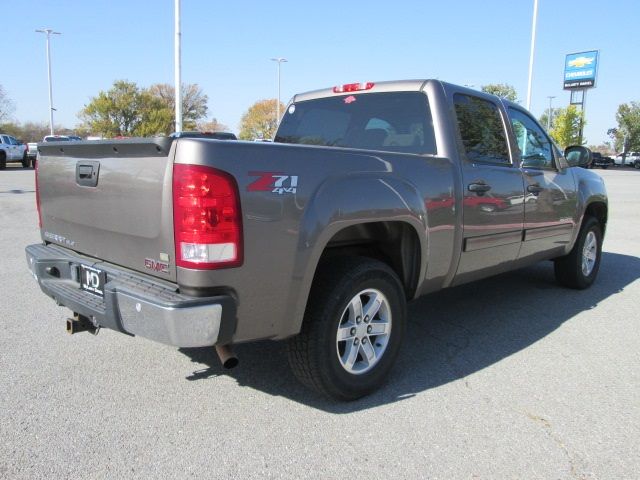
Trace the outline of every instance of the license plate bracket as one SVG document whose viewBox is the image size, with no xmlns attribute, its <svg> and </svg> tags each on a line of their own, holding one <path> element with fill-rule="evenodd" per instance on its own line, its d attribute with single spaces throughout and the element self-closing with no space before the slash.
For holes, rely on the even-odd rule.
<svg viewBox="0 0 640 480">
<path fill-rule="evenodd" d="M 98 268 L 90 267 L 84 265 L 80 265 L 80 285 L 81 289 L 100 297 L 104 297 L 104 286 L 106 282 L 106 273 Z"/>
</svg>

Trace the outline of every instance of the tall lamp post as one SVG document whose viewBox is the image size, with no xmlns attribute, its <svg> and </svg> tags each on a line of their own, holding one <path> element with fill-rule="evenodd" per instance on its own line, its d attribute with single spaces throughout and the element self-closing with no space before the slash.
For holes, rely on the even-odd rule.
<svg viewBox="0 0 640 480">
<path fill-rule="evenodd" d="M 528 80 L 527 97 L 527 104 L 526 106 L 527 110 L 530 110 L 531 99 L 532 85 L 532 81 L 534 58 L 535 46 L 536 30 L 537 18 L 538 4 L 538 0 L 534 0 L 534 7 L 532 25 L 532 30 L 530 51 L 529 68 Z"/>
<path fill-rule="evenodd" d="M 41 30 L 36 30 L 37 33 L 41 33 L 46 34 L 46 47 L 47 57 L 48 77 L 49 99 L 49 112 L 50 134 L 54 136 L 54 132 L 53 113 L 54 109 L 52 103 L 52 79 L 51 70 L 50 47 L 50 35 L 59 35 L 62 33 L 54 31 L 51 29 L 43 29 Z"/>
<path fill-rule="evenodd" d="M 549 107 L 547 123 L 547 132 L 551 131 L 550 130 L 551 125 L 552 109 L 552 100 L 556 97 L 554 96 L 547 96 L 547 97 L 549 100 Z"/>
<path fill-rule="evenodd" d="M 276 125 L 280 120 L 280 100 L 281 78 L 281 63 L 288 62 L 286 58 L 279 57 L 275 58 L 271 58 L 271 61 L 277 62 L 278 66 L 277 72 L 278 74 L 278 89 L 277 102 Z"/>
<path fill-rule="evenodd" d="M 181 9 L 180 0 L 175 0 L 175 25 L 174 60 L 175 64 L 174 81 L 175 115 L 175 132 L 181 132 L 183 128 L 182 96 L 181 85 Z"/>
</svg>

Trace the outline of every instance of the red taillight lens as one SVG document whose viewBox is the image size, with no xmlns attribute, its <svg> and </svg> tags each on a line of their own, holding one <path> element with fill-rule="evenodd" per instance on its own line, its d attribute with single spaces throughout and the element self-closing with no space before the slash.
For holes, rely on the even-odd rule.
<svg viewBox="0 0 640 480">
<path fill-rule="evenodd" d="M 333 89 L 333 93 L 345 93 L 358 91 L 369 90 L 374 87 L 374 82 L 367 82 L 365 83 L 357 83 L 347 84 L 339 86 L 335 86 Z"/>
<path fill-rule="evenodd" d="M 42 220 L 40 200 L 39 190 L 38 173 L 39 160 L 34 160 L 35 164 L 34 170 L 35 172 L 35 192 L 36 202 L 38 217 L 38 224 L 39 228 L 42 228 Z"/>
<path fill-rule="evenodd" d="M 207 166 L 175 164 L 173 171 L 173 198 L 176 264 L 181 267 L 201 269 L 212 269 L 242 265 L 243 253 L 241 212 L 237 185 L 233 177 L 226 173 Z"/>
</svg>

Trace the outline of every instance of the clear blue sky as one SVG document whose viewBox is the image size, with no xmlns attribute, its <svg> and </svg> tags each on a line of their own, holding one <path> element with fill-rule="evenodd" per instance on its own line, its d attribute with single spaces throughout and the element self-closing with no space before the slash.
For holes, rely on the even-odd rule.
<svg viewBox="0 0 640 480">
<path fill-rule="evenodd" d="M 436 78 L 460 84 L 508 83 L 514 85 L 524 105 L 526 94 L 533 0 L 435 1 L 412 1 L 377 2 L 330 0 L 316 2 L 294 1 L 230 1 L 182 0 L 183 60 L 183 82 L 199 84 L 209 98 L 209 114 L 236 131 L 242 114 L 257 100 L 276 97 L 276 64 L 268 59 L 281 55 L 290 61 L 282 66 L 282 99 L 285 103 L 294 93 L 355 81 Z M 0 82 L 16 106 L 14 117 L 19 121 L 48 121 L 45 40 L 35 29 L 52 28 L 63 33 L 52 38 L 52 51 L 55 121 L 70 128 L 78 123 L 77 113 L 98 91 L 109 89 L 115 79 L 127 79 L 145 87 L 157 83 L 173 83 L 173 0 L 140 0 L 48 1 L 22 0 L 4 3 L 1 49 L 4 54 Z M 606 129 L 615 126 L 615 111 L 620 103 L 640 100 L 640 65 L 638 61 L 640 4 L 637 0 L 539 0 L 539 11 L 531 111 L 538 117 L 548 106 L 547 96 L 555 95 L 554 106 L 567 106 L 570 94 L 561 88 L 565 54 L 596 49 L 601 53 L 598 86 L 588 92 L 586 137 L 591 145 L 607 140 Z"/>
</svg>

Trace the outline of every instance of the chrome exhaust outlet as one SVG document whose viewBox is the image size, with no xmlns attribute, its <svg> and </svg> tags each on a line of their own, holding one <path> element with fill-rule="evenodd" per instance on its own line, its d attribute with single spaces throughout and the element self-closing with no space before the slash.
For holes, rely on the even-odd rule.
<svg viewBox="0 0 640 480">
<path fill-rule="evenodd" d="M 235 368 L 238 365 L 239 361 L 232 349 L 229 345 L 216 345 L 215 348 L 217 354 L 224 369 L 229 369 Z"/>
</svg>

